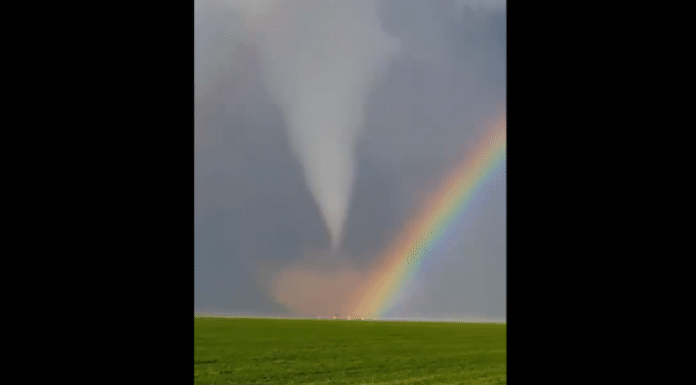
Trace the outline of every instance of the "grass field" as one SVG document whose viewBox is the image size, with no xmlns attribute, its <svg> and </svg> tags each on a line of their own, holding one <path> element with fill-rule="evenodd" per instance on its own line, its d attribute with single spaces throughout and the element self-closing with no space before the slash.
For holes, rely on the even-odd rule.
<svg viewBox="0 0 696 385">
<path fill-rule="evenodd" d="M 506 324 L 365 321 L 226 318 L 210 318 L 196 317 L 194 323 L 194 372 L 195 384 L 443 384 L 506 384 Z"/>
</svg>

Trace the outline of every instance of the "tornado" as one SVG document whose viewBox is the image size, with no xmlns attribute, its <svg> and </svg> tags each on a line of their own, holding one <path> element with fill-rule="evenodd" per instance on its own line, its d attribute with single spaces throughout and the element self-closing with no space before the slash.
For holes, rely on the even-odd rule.
<svg viewBox="0 0 696 385">
<path fill-rule="evenodd" d="M 247 41 L 255 47 L 259 56 L 263 81 L 273 101 L 283 113 L 293 154 L 302 166 L 306 183 L 322 215 L 331 238 L 331 248 L 335 251 L 340 246 L 349 209 L 356 172 L 355 146 L 363 125 L 367 100 L 375 82 L 384 73 L 389 61 L 400 52 L 400 42 L 383 30 L 378 17 L 378 1 L 371 0 L 232 0 L 243 15 Z"/>
</svg>

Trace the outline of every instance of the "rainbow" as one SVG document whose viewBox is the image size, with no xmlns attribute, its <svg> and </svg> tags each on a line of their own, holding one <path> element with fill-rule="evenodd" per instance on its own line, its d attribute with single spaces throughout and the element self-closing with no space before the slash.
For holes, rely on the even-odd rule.
<svg viewBox="0 0 696 385">
<path fill-rule="evenodd" d="M 426 196 L 418 212 L 383 251 L 377 260 L 382 262 L 366 280 L 366 284 L 355 291 L 350 301 L 349 310 L 355 317 L 378 319 L 393 307 L 404 287 L 415 275 L 427 260 L 435 254 L 454 230 L 458 221 L 464 214 L 475 196 L 495 170 L 504 165 L 506 158 L 506 121 L 504 117 L 495 124 L 475 149 L 446 176 L 441 184 Z"/>
</svg>

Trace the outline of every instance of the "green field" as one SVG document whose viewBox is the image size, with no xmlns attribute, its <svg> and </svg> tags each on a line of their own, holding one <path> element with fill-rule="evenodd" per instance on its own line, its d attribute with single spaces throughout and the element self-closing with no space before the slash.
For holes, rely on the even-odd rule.
<svg viewBox="0 0 696 385">
<path fill-rule="evenodd" d="M 196 317 L 194 323 L 194 372 L 195 384 L 398 384 L 506 384 L 506 324 L 405 322 L 329 320 L 296 320 L 286 319 L 214 318 Z"/>
</svg>

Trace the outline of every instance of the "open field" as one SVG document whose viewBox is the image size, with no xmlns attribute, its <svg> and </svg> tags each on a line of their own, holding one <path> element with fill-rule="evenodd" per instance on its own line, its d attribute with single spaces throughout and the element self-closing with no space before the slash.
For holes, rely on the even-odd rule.
<svg viewBox="0 0 696 385">
<path fill-rule="evenodd" d="M 194 368 L 195 384 L 464 384 L 506 384 L 506 324 L 500 324 L 323 320 L 224 318 L 212 318 L 196 317 L 194 323 Z"/>
</svg>

